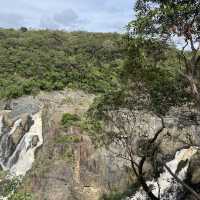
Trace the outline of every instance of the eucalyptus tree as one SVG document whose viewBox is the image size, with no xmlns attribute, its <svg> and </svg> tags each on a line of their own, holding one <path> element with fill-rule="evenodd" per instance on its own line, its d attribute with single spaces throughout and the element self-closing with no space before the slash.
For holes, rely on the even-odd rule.
<svg viewBox="0 0 200 200">
<path fill-rule="evenodd" d="M 129 23 L 129 37 L 142 37 L 146 39 L 155 39 L 168 44 L 173 41 L 182 50 L 178 52 L 178 57 L 180 61 L 180 67 L 179 71 L 182 77 L 188 84 L 187 92 L 193 97 L 198 105 L 200 102 L 200 80 L 199 82 L 200 74 L 200 9 L 200 0 L 170 0 L 166 1 L 160 0 L 137 0 L 135 7 L 136 19 Z"/>
</svg>

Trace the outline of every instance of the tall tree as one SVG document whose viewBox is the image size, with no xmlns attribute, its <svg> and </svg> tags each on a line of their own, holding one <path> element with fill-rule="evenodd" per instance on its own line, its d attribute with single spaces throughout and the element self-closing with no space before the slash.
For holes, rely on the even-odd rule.
<svg viewBox="0 0 200 200">
<path fill-rule="evenodd" d="M 182 50 L 179 54 L 180 62 L 182 65 L 180 69 L 181 74 L 187 82 L 190 89 L 188 91 L 200 106 L 200 51 L 199 53 L 200 47 L 200 0 L 170 0 L 166 1 L 160 0 L 137 0 L 135 7 L 136 15 L 136 19 L 129 23 L 129 37 L 135 37 L 142 36 L 145 38 L 152 38 L 157 39 L 163 42 L 168 43 L 174 39 L 175 44 L 178 40 L 182 42 L 179 46 L 181 46 Z"/>
</svg>

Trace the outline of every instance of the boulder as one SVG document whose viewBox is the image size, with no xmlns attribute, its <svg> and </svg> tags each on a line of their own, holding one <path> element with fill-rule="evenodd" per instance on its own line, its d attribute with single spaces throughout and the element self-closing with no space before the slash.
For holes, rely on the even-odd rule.
<svg viewBox="0 0 200 200">
<path fill-rule="evenodd" d="M 194 184 L 200 184 L 200 167 L 199 169 L 200 163 L 200 152 L 199 152 L 193 156 L 190 162 L 189 172 L 191 176 L 191 183 Z"/>
<path fill-rule="evenodd" d="M 32 146 L 32 147 L 36 147 L 39 141 L 39 137 L 36 135 L 32 137 L 32 142 L 31 140 Z"/>
<path fill-rule="evenodd" d="M 28 132 L 33 123 L 33 121 L 30 115 L 28 114 L 24 114 L 20 115 L 21 122 L 20 124 L 15 130 L 11 136 L 14 144 L 17 145 L 25 134 Z"/>
<path fill-rule="evenodd" d="M 41 105 L 38 100 L 31 96 L 25 96 L 17 99 L 10 100 L 9 103 L 9 109 L 12 111 L 9 114 L 11 118 L 15 119 L 15 120 L 21 116 L 22 114 L 26 114 L 31 115 L 36 114 L 40 109 L 40 105 Z"/>
</svg>

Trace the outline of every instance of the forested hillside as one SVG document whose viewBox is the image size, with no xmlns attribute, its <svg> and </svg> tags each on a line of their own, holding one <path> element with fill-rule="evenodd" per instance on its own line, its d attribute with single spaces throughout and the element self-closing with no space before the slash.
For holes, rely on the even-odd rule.
<svg viewBox="0 0 200 200">
<path fill-rule="evenodd" d="M 8 97 L 6 98 L 17 97 L 26 94 L 34 94 L 41 90 L 59 90 L 68 87 L 77 88 L 92 92 L 101 92 L 108 91 L 116 87 L 118 70 L 121 68 L 123 59 L 124 47 L 122 40 L 122 35 L 111 33 L 98 33 L 76 32 L 71 33 L 59 31 L 51 31 L 47 30 L 39 31 L 29 30 L 22 28 L 21 30 L 5 29 L 0 29 L 0 97 Z"/>
<path fill-rule="evenodd" d="M 165 1 L 157 0 L 136 0 L 134 4 L 134 19 L 128 23 L 124 34 L 112 33 L 68 32 L 59 30 L 34 30 L 23 27 L 19 29 L 0 29 L 0 200 L 139 200 L 200 200 L 200 44 L 200 0 L 195 0 L 190 2 L 183 0 Z M 74 25 L 79 22 L 79 16 L 68 10 L 66 14 L 74 15 L 69 21 Z M 67 17 L 60 15 L 59 21 L 65 21 Z M 108 17 L 99 16 L 107 22 Z M 52 22 L 57 20 L 55 15 Z M 117 17 L 116 22 L 121 24 Z"/>
</svg>

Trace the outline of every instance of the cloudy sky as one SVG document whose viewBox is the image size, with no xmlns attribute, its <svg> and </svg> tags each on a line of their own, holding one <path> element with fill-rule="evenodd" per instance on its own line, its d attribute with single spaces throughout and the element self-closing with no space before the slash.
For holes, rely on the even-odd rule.
<svg viewBox="0 0 200 200">
<path fill-rule="evenodd" d="M 134 0 L 0 0 L 0 27 L 9 28 L 18 28 L 24 26 L 31 28 L 41 29 L 45 28 L 52 29 L 81 30 L 100 32 L 119 32 L 123 31 L 124 27 L 133 17 L 133 12 Z"/>
</svg>

